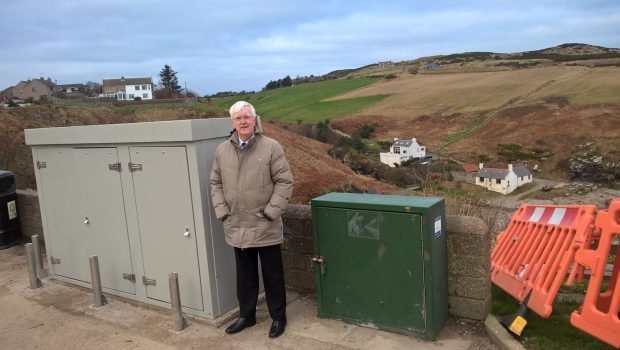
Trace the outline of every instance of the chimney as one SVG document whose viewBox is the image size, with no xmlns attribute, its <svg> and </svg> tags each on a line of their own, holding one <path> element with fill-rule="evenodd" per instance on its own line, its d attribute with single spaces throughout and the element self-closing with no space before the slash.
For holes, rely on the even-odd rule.
<svg viewBox="0 0 620 350">
<path fill-rule="evenodd" d="M 483 167 L 483 163 L 479 163 L 479 169 L 482 169 Z"/>
<path fill-rule="evenodd" d="M 513 171 L 513 165 L 512 164 L 508 164 L 508 171 L 511 172 Z"/>
<path fill-rule="evenodd" d="M 396 137 L 395 136 L 394 141 L 398 141 L 398 138 Z"/>
</svg>

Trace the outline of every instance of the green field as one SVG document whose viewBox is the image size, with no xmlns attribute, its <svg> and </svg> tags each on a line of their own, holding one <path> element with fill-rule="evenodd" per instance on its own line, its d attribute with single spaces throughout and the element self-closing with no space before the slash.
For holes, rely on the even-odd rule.
<svg viewBox="0 0 620 350">
<path fill-rule="evenodd" d="M 282 88 L 251 94 L 212 99 L 212 103 L 227 108 L 239 100 L 244 100 L 253 104 L 263 119 L 268 120 L 283 120 L 308 122 L 312 123 L 347 116 L 381 100 L 389 95 L 384 94 L 334 101 L 325 102 L 321 101 L 377 82 L 380 78 L 357 78 L 351 79 L 333 80 Z"/>
</svg>

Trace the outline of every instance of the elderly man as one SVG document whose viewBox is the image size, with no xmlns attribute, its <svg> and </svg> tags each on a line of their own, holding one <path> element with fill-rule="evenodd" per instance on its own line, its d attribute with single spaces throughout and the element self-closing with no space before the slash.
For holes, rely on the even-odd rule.
<svg viewBox="0 0 620 350">
<path fill-rule="evenodd" d="M 292 194 L 293 178 L 281 145 L 276 141 L 261 134 L 262 130 L 260 120 L 251 104 L 239 100 L 230 109 L 233 130 L 227 140 L 219 145 L 215 153 L 211 176 L 212 200 L 217 218 L 223 222 L 225 237 L 228 244 L 234 247 L 237 275 L 237 294 L 240 310 L 239 318 L 224 331 L 229 334 L 234 334 L 256 324 L 255 315 L 259 289 L 258 258 L 260 258 L 266 298 L 269 313 L 273 321 L 268 337 L 274 338 L 283 334 L 286 326 L 286 299 L 284 277 L 280 245 L 283 241 L 283 235 L 281 214 Z"/>
</svg>

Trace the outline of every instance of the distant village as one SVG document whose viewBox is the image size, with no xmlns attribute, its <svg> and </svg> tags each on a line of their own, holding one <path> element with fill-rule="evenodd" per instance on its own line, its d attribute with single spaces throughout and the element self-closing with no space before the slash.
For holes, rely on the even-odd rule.
<svg viewBox="0 0 620 350">
<path fill-rule="evenodd" d="M 533 182 L 533 178 L 532 174 L 526 166 L 513 166 L 513 164 L 508 164 L 506 168 L 499 168 L 495 166 L 485 166 L 482 162 L 477 166 L 474 164 L 467 164 L 463 165 L 463 170 L 466 174 L 468 180 L 489 190 L 507 195 L 519 187 Z M 426 161 L 433 157 L 426 155 L 426 147 L 419 144 L 415 138 L 408 140 L 402 140 L 395 138 L 391 146 L 389 152 L 380 152 L 380 159 L 381 162 L 391 167 L 396 167 L 407 161 L 416 159 Z"/>
<path fill-rule="evenodd" d="M 21 81 L 14 86 L 8 87 L 0 92 L 0 102 L 14 101 L 18 103 L 39 101 L 44 100 L 49 100 L 53 98 L 105 98 L 123 101 L 128 101 L 151 100 L 154 98 L 154 85 L 151 77 L 128 78 L 122 77 L 118 79 L 103 79 L 102 84 L 91 82 L 85 84 L 81 83 L 67 84 L 57 84 L 49 78 L 42 78 L 25 80 Z"/>
</svg>

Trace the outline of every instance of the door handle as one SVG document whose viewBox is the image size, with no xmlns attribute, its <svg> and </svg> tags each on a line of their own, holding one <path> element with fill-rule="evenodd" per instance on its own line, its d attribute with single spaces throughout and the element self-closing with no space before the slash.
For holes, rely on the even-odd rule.
<svg viewBox="0 0 620 350">
<path fill-rule="evenodd" d="M 326 262 L 324 257 L 320 256 L 315 256 L 309 259 L 311 261 L 313 270 L 314 270 L 314 264 L 319 264 L 320 266 L 320 272 L 322 275 L 326 273 L 325 268 Z"/>
<path fill-rule="evenodd" d="M 87 225 L 89 224 L 89 220 L 88 217 L 85 217 L 85 220 L 82 222 Z"/>
<path fill-rule="evenodd" d="M 190 234 L 190 232 L 189 228 L 186 228 L 184 233 L 183 234 L 184 237 L 189 238 Z"/>
</svg>

